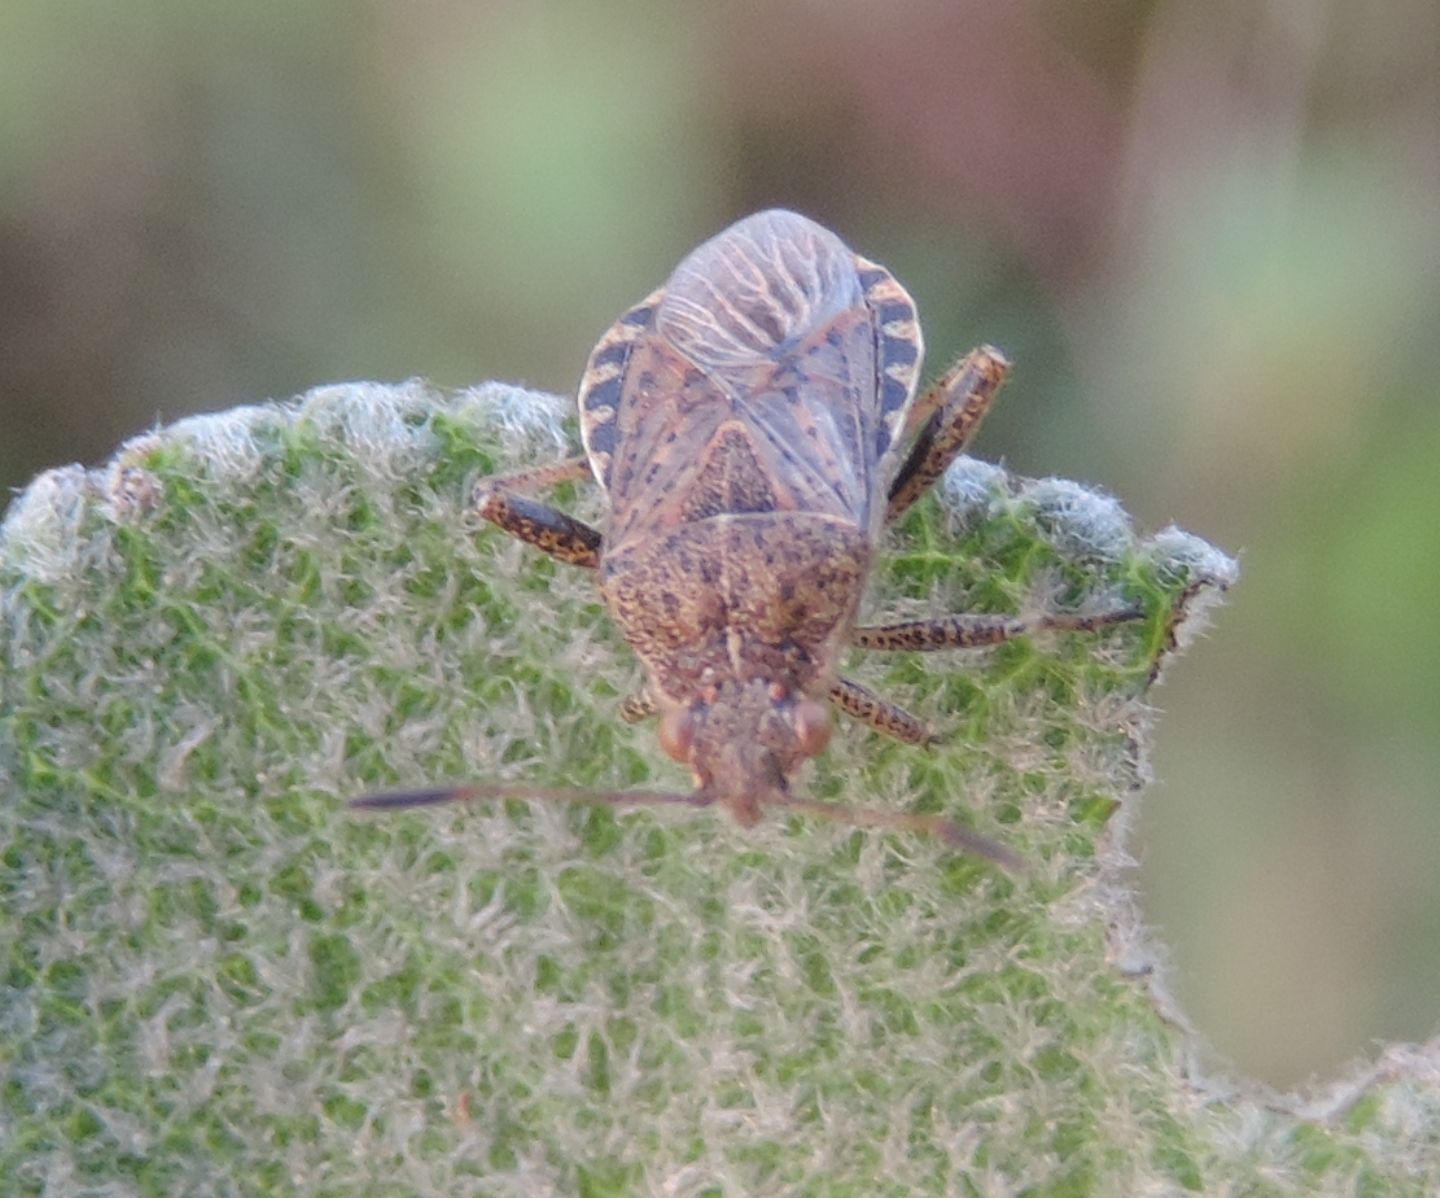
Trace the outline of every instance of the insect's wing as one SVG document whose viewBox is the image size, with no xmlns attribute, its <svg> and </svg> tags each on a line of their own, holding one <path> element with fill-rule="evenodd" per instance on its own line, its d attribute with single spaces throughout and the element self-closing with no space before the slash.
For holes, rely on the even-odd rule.
<svg viewBox="0 0 1440 1198">
<path fill-rule="evenodd" d="M 912 303 L 888 272 L 858 258 L 833 234 L 795 213 L 772 210 L 744 220 L 700 247 L 679 265 L 666 288 L 622 318 L 595 350 L 581 390 L 582 426 L 596 477 L 611 492 L 611 544 L 631 533 L 730 511 L 812 511 L 870 526 L 918 371 L 921 346 Z"/>
</svg>

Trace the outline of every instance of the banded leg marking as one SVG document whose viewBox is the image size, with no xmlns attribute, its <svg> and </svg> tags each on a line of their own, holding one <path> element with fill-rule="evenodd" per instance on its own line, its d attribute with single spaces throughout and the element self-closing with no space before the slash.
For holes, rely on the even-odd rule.
<svg viewBox="0 0 1440 1198">
<path fill-rule="evenodd" d="M 1141 607 L 1127 607 L 1113 611 L 1087 615 L 1071 614 L 1051 614 L 1034 619 L 978 614 L 961 614 L 925 620 L 909 621 L 855 628 L 851 643 L 863 648 L 880 651 L 927 651 L 995 645 L 1035 631 L 1064 631 L 1089 632 L 1144 618 L 1145 612 Z"/>
<path fill-rule="evenodd" d="M 500 490 L 488 490 L 482 495 L 477 495 L 478 514 L 509 534 L 564 563 L 591 569 L 599 566 L 602 538 L 599 531 L 552 506 Z"/>
<path fill-rule="evenodd" d="M 828 696 L 831 702 L 847 715 L 879 732 L 909 744 L 922 745 L 929 741 L 929 729 L 919 718 L 853 680 L 841 677 L 831 686 Z"/>
<path fill-rule="evenodd" d="M 910 414 L 911 425 L 920 427 L 916 439 L 890 487 L 886 519 L 891 522 L 911 507 L 940 477 L 973 438 L 1010 370 L 1010 363 L 998 350 L 985 345 L 972 351 L 934 383 L 915 403 Z"/>
<path fill-rule="evenodd" d="M 511 535 L 564 563 L 587 568 L 598 568 L 602 537 L 599 531 L 552 506 L 522 496 L 513 492 L 528 492 L 565 482 L 593 479 L 589 461 L 584 454 L 558 462 L 479 479 L 472 493 L 472 504 L 477 513 Z"/>
</svg>

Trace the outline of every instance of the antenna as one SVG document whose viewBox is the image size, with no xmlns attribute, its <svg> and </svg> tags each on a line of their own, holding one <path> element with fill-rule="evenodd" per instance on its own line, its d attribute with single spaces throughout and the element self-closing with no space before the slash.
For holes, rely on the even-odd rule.
<svg viewBox="0 0 1440 1198">
<path fill-rule="evenodd" d="M 581 803 L 614 807 L 677 805 L 706 808 L 715 802 L 715 796 L 702 791 L 680 793 L 627 790 L 599 791 L 574 788 L 551 788 L 501 784 L 473 784 L 464 786 L 375 794 L 350 801 L 351 808 L 366 810 L 395 810 L 460 802 L 516 800 Z M 782 795 L 767 800 L 770 805 L 783 807 L 823 819 L 863 828 L 869 827 L 921 833 L 935 837 L 950 846 L 991 861 L 1013 872 L 1024 872 L 1025 861 L 1013 851 L 942 816 L 859 808 Z"/>
</svg>

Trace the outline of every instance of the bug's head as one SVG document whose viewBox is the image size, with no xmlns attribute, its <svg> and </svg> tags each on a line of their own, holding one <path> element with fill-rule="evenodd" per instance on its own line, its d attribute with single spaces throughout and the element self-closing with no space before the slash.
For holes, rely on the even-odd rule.
<svg viewBox="0 0 1440 1198">
<path fill-rule="evenodd" d="M 668 754 L 691 767 L 697 789 L 692 793 L 556 788 L 509 783 L 484 783 L 371 795 L 351 802 L 361 809 L 396 809 L 460 801 L 520 799 L 525 801 L 574 802 L 615 806 L 650 805 L 724 806 L 741 826 L 753 826 L 761 819 L 765 805 L 779 805 L 820 818 L 855 826 L 925 833 L 1014 870 L 1022 868 L 1022 860 L 1011 851 L 942 816 L 854 807 L 792 796 L 788 780 L 805 760 L 822 752 L 830 738 L 830 713 L 824 704 L 777 683 L 734 681 L 708 688 L 689 704 L 672 704 L 663 711 L 659 729 L 660 742 Z"/>
<path fill-rule="evenodd" d="M 662 748 L 676 760 L 691 767 L 699 794 L 726 807 L 741 825 L 750 827 L 760 820 L 764 804 L 788 801 L 788 780 L 805 760 L 823 751 L 831 736 L 830 713 L 824 704 L 775 682 L 729 682 L 710 689 L 690 704 L 671 707 L 662 716 L 658 732 Z"/>
</svg>

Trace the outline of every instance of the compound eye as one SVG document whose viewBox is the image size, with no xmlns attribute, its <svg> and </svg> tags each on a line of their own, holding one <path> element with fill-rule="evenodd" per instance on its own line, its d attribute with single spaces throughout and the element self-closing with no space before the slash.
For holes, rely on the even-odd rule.
<svg viewBox="0 0 1440 1198">
<path fill-rule="evenodd" d="M 829 711 L 824 704 L 806 698 L 796 705 L 794 719 L 795 729 L 802 753 L 808 757 L 818 755 L 828 745 L 832 730 Z"/>
<path fill-rule="evenodd" d="M 671 708 L 663 715 L 658 728 L 658 737 L 662 748 L 667 754 L 680 763 L 688 763 L 694 739 L 696 721 L 692 712 L 688 707 Z"/>
</svg>

